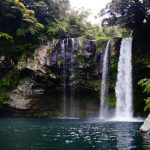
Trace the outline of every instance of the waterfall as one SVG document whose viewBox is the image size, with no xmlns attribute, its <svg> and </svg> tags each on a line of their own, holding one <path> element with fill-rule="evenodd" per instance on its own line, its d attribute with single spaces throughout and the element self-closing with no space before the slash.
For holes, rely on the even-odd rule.
<svg viewBox="0 0 150 150">
<path fill-rule="evenodd" d="M 63 68 L 62 66 L 61 71 L 62 77 L 61 77 L 63 88 L 63 116 L 66 116 L 66 80 L 65 76 L 66 72 L 65 69 L 66 65 L 65 60 L 64 58 L 63 64 Z M 64 41 L 63 39 L 61 46 L 61 50 L 62 48 L 61 52 L 63 57 L 65 58 L 65 47 Z"/>
<path fill-rule="evenodd" d="M 116 118 L 124 119 L 126 120 L 131 119 L 133 114 L 132 105 L 132 51 L 132 38 L 123 38 L 121 44 L 120 53 L 118 65 L 117 83 L 116 84 L 115 91 L 117 100 L 116 107 Z"/>
<path fill-rule="evenodd" d="M 110 41 L 108 41 L 107 45 L 104 52 L 103 62 L 102 75 L 101 89 L 101 93 L 100 100 L 101 100 L 100 105 L 100 118 L 104 118 L 107 117 L 108 105 L 108 87 L 107 83 L 108 79 L 108 61 L 109 47 Z"/>
<path fill-rule="evenodd" d="M 74 84 L 73 86 L 74 82 L 75 75 L 74 64 L 74 40 L 72 37 L 72 45 L 71 54 L 70 59 L 71 57 L 70 65 L 71 75 L 70 73 L 71 83 L 71 94 L 70 109 L 70 113 L 73 118 L 74 116 L 75 111 L 74 102 L 75 104 L 74 99 L 75 93 L 74 88 Z"/>
<path fill-rule="evenodd" d="M 77 62 L 76 62 L 74 57 L 77 52 L 78 52 L 79 44 L 78 39 L 75 39 L 71 38 L 73 39 L 68 39 L 66 40 L 66 44 L 64 44 L 64 40 L 62 41 L 61 42 L 61 52 L 60 56 L 61 68 L 61 83 L 63 91 L 63 98 L 62 103 L 63 117 L 68 117 L 68 116 L 72 117 L 76 117 L 75 111 L 78 111 L 79 109 L 79 105 L 77 101 L 76 102 L 77 97 L 79 100 L 79 94 L 77 90 L 76 92 L 77 80 L 75 79 L 78 79 L 78 71 L 76 68 Z M 70 104 L 70 113 L 68 113 L 68 107 L 69 105 L 67 104 Z M 69 86 L 70 88 L 70 93 L 66 91 L 69 91 Z M 69 80 L 65 77 L 68 77 L 69 75 Z M 68 102 L 66 101 L 69 100 Z"/>
</svg>

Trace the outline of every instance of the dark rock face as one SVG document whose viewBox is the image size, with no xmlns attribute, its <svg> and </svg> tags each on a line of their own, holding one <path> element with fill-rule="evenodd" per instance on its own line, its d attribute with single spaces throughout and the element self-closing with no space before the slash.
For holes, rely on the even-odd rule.
<svg viewBox="0 0 150 150">
<path fill-rule="evenodd" d="M 63 97 L 63 91 L 66 90 L 66 97 L 70 98 L 70 93 L 74 92 L 74 95 L 79 95 L 80 91 L 87 90 L 91 91 L 91 94 L 97 94 L 99 98 L 99 90 L 96 84 L 94 88 L 91 82 L 89 82 L 88 78 L 91 78 L 93 83 L 95 82 L 94 79 L 100 81 L 100 78 L 98 74 L 98 66 L 100 61 L 97 59 L 100 59 L 101 55 L 98 56 L 95 61 L 96 47 L 94 41 L 90 41 L 86 39 L 73 39 L 69 39 L 57 41 L 52 48 L 52 44 L 48 43 L 43 46 L 40 46 L 35 50 L 34 61 L 29 58 L 25 58 L 21 57 L 20 62 L 18 62 L 18 67 L 21 73 L 19 84 L 17 88 L 12 91 L 9 95 L 10 99 L 9 106 L 18 109 L 44 109 L 42 108 L 52 109 L 50 104 L 47 108 L 47 104 L 51 101 L 54 105 L 53 97 L 53 93 L 60 93 L 56 99 L 61 99 L 57 103 L 60 109 L 61 104 Z M 75 96 L 75 100 L 79 97 Z M 51 99 L 48 103 L 47 99 Z M 24 73 L 28 71 L 28 74 Z M 42 106 L 41 101 L 43 104 Z"/>
<path fill-rule="evenodd" d="M 110 43 L 110 55 L 111 57 L 116 56 L 114 57 L 119 57 L 120 53 L 120 47 L 122 38 L 121 38 L 116 37 L 112 39 Z"/>
<path fill-rule="evenodd" d="M 79 104 L 80 110 L 84 110 L 83 113 L 86 111 L 90 111 L 99 113 L 100 90 L 101 80 L 102 66 L 104 54 L 106 48 L 107 42 L 104 44 L 104 48 L 100 51 L 96 51 L 96 45 L 95 41 L 91 41 L 86 39 L 78 38 L 72 39 L 71 38 L 64 40 L 57 40 L 49 41 L 43 45 L 39 45 L 35 50 L 34 54 L 30 58 L 22 55 L 19 61 L 16 65 L 20 71 L 20 77 L 18 87 L 8 94 L 10 99 L 8 104 L 10 108 L 25 110 L 37 110 L 58 111 L 62 111 L 62 103 L 64 98 L 63 96 L 65 91 L 67 104 L 66 108 L 70 110 L 70 104 L 71 94 L 75 96 L 72 98 L 76 101 L 75 108 Z M 112 47 L 114 48 L 110 47 L 110 61 L 113 56 L 117 57 L 119 54 L 119 48 L 117 42 L 121 42 L 120 38 L 114 41 L 112 39 Z M 0 66 L 4 66 L 3 61 L 6 60 L 2 57 L 0 60 Z"/>
<path fill-rule="evenodd" d="M 82 51 L 80 52 L 82 53 L 84 57 L 84 61 L 88 62 L 90 59 L 94 57 L 96 50 L 96 46 L 93 42 L 86 39 L 84 39 L 80 42 L 77 38 L 75 39 L 69 39 L 61 41 L 58 41 L 57 45 L 56 43 L 56 46 L 52 52 L 52 53 L 47 55 L 47 58 L 51 67 L 57 67 L 58 62 L 59 60 L 61 65 L 63 65 L 65 62 L 66 65 L 70 65 L 70 63 L 76 64 L 74 57 L 78 56 L 78 52 Z"/>
</svg>

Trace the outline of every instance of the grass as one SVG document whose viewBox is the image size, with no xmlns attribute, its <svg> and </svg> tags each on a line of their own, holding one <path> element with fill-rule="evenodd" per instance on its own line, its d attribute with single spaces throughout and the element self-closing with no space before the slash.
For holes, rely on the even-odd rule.
<svg viewBox="0 0 150 150">
<path fill-rule="evenodd" d="M 112 38 L 110 37 L 96 37 L 96 40 L 100 40 L 101 39 L 106 40 L 110 40 Z"/>
</svg>

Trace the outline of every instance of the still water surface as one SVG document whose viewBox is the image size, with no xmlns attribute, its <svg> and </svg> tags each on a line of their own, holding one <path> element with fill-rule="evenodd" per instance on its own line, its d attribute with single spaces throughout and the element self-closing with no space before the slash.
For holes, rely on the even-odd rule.
<svg viewBox="0 0 150 150">
<path fill-rule="evenodd" d="M 139 150 L 146 150 L 150 149 L 150 136 L 140 134 L 138 131 L 143 122 L 119 122 L 101 121 L 98 119 L 61 119 L 39 118 L 0 118 L 0 150 L 59 150 L 128 150 L 132 149 Z"/>
</svg>

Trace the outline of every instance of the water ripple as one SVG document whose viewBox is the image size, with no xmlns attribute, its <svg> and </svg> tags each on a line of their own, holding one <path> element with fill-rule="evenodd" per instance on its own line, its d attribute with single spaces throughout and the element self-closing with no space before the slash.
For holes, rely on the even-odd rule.
<svg viewBox="0 0 150 150">
<path fill-rule="evenodd" d="M 43 119 L 37 118 L 2 118 L 0 121 L 0 129 L 1 133 L 0 140 L 0 150 L 27 150 L 31 149 L 36 150 L 51 150 L 49 149 L 56 150 L 94 150 L 122 150 L 137 149 L 141 150 L 150 149 L 150 137 L 146 135 L 141 135 L 138 131 L 143 122 L 114 122 L 94 120 L 84 119 L 57 119 L 41 118 Z"/>
</svg>

